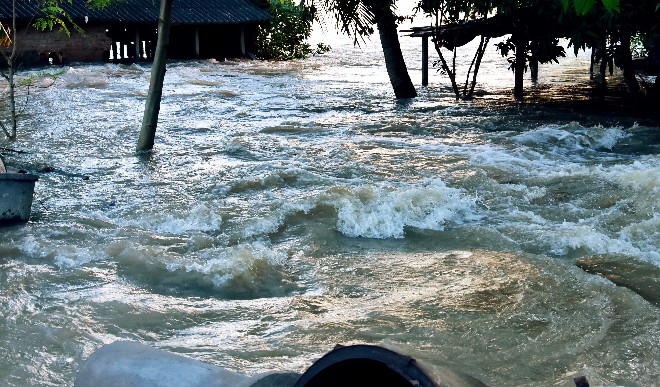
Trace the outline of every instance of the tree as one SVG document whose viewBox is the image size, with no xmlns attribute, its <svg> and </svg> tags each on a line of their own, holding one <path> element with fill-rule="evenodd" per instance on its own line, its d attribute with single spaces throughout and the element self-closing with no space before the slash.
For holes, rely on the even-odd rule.
<svg viewBox="0 0 660 387">
<path fill-rule="evenodd" d="M 2 71 L 2 76 L 8 81 L 8 99 L 9 123 L 5 124 L 0 119 L 0 126 L 9 140 L 15 140 L 17 133 L 17 118 L 15 94 L 16 83 L 15 85 L 16 61 L 18 53 L 18 41 L 16 31 L 17 31 L 16 14 L 16 0 L 12 0 L 12 25 L 9 30 L 2 25 L 2 35 L 0 35 L 5 47 L 11 47 L 11 51 L 8 56 L 6 52 L 0 48 L 0 50 L 7 64 L 7 72 Z"/>
<path fill-rule="evenodd" d="M 326 0 L 321 4 L 324 9 L 335 16 L 337 24 L 341 31 L 353 37 L 355 44 L 374 33 L 373 25 L 376 24 L 379 34 L 387 71 L 396 98 L 412 98 L 418 96 L 408 73 L 398 37 L 398 32 L 397 28 L 398 18 L 394 11 L 395 5 L 395 0 Z"/>
<path fill-rule="evenodd" d="M 642 0 L 634 2 L 621 2 L 617 0 L 603 0 L 599 2 L 580 0 L 562 0 L 565 15 L 578 15 L 583 22 L 569 34 L 570 41 L 576 51 L 580 49 L 592 48 L 592 63 L 600 61 L 600 75 L 597 79 L 601 90 L 605 90 L 605 82 L 606 70 L 609 66 L 611 72 L 613 64 L 622 69 L 624 81 L 630 93 L 634 95 L 641 91 L 633 61 L 633 52 L 632 41 L 637 42 L 645 51 L 653 48 L 660 40 L 660 0 Z"/>
<path fill-rule="evenodd" d="M 451 27 L 459 26 L 477 19 L 486 20 L 491 10 L 491 0 L 477 1 L 470 3 L 441 0 L 421 0 L 416 7 L 416 11 L 422 11 L 430 16 L 434 21 L 434 30 L 433 43 L 439 58 L 439 63 L 443 72 L 449 77 L 456 99 L 470 99 L 474 92 L 478 71 L 490 37 L 482 34 L 479 45 L 474 55 L 468 70 L 463 88 L 459 89 L 457 77 L 456 60 L 458 54 L 457 47 L 470 41 L 476 36 L 470 35 L 466 38 L 460 38 L 458 31 L 451 32 Z M 453 55 L 451 68 L 443 54 L 443 49 L 449 50 Z"/>
<path fill-rule="evenodd" d="M 568 12 L 572 5 L 574 10 L 577 15 L 583 16 L 588 14 L 594 8 L 595 2 L 594 0 L 562 0 L 564 12 Z M 619 11 L 620 4 L 620 0 L 602 0 L 602 5 L 606 8 L 608 12 Z"/>
<path fill-rule="evenodd" d="M 156 48 L 151 73 L 150 84 L 141 129 L 136 148 L 136 152 L 146 152 L 152 150 L 155 140 L 155 135 L 157 126 L 165 74 L 166 73 L 167 51 L 169 44 L 169 37 L 171 25 L 171 17 L 173 0 L 161 0 L 159 20 L 158 21 L 158 35 Z"/>
<path fill-rule="evenodd" d="M 1 71 L 0 74 L 8 83 L 8 89 L 7 108 L 9 116 L 7 123 L 0 119 L 0 127 L 8 140 L 12 141 L 17 138 L 17 131 L 18 115 L 16 103 L 16 89 L 19 86 L 16 81 L 16 75 L 19 64 L 19 35 L 17 25 L 16 0 L 11 0 L 12 10 L 12 21 L 10 27 L 5 26 L 0 23 L 0 52 L 7 65 L 6 71 Z M 35 18 L 31 26 L 42 31 L 47 30 L 51 30 L 56 27 L 70 35 L 70 27 L 78 31 L 83 30 L 75 24 L 60 5 L 60 1 L 72 2 L 72 0 L 43 0 L 38 4 L 43 15 Z M 89 8 L 99 8 L 109 4 L 114 0 L 86 0 L 85 6 Z M 5 48 L 10 48 L 9 53 L 5 52 Z"/>
<path fill-rule="evenodd" d="M 268 0 L 269 13 L 272 18 L 268 24 L 260 27 L 257 43 L 259 48 L 259 54 L 262 58 L 279 60 L 302 59 L 308 57 L 313 51 L 309 44 L 305 41 L 311 36 L 313 17 L 311 7 L 306 7 L 304 3 L 296 4 L 291 0 Z"/>
<path fill-rule="evenodd" d="M 475 85 L 479 62 L 487 38 L 508 35 L 506 39 L 496 45 L 502 56 L 508 60 L 515 75 L 514 96 L 521 101 L 523 97 L 523 76 L 527 69 L 531 69 L 532 79 L 536 79 L 539 63 L 558 62 L 558 58 L 565 56 L 564 48 L 558 44 L 560 38 L 569 37 L 576 51 L 581 48 L 598 47 L 598 53 L 608 61 L 613 58 L 618 65 L 624 69 L 624 77 L 633 92 L 636 83 L 631 57 L 630 38 L 643 31 L 654 31 L 658 28 L 657 17 L 647 17 L 660 10 L 659 0 L 642 0 L 633 5 L 627 3 L 621 4 L 620 0 L 472 0 L 419 0 L 418 7 L 436 18 L 434 41 L 443 71 L 449 76 L 455 94 L 460 98 L 455 65 L 456 49 L 481 35 L 481 43 L 473 59 L 463 88 L 462 97 L 467 99 L 472 93 L 468 87 L 470 71 L 474 71 L 471 86 Z M 453 51 L 454 59 L 451 66 L 444 57 L 440 47 Z M 606 49 L 604 41 L 608 37 L 616 43 Z"/>
</svg>

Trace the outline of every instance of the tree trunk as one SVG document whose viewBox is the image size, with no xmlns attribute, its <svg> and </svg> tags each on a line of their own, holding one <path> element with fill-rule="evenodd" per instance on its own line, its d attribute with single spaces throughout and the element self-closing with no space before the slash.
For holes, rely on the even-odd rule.
<svg viewBox="0 0 660 387">
<path fill-rule="evenodd" d="M 387 70 L 396 98 L 412 98 L 418 95 L 408 73 L 399 42 L 396 18 L 390 6 L 389 1 L 372 0 L 370 1 L 365 1 L 373 11 L 380 38 Z"/>
<path fill-rule="evenodd" d="M 534 58 L 530 58 L 529 65 L 531 78 L 532 82 L 537 82 L 538 80 L 538 75 L 539 61 Z"/>
<path fill-rule="evenodd" d="M 15 58 L 13 54 L 8 63 L 8 72 L 9 94 L 10 124 L 10 134 L 8 137 L 9 140 L 15 140 L 17 136 L 17 116 L 15 94 L 16 85 L 15 84 Z M 14 32 L 14 37 L 16 35 Z"/>
<path fill-rule="evenodd" d="M 621 45 L 623 58 L 622 61 L 623 77 L 625 82 L 628 89 L 632 94 L 636 95 L 640 93 L 640 87 L 639 83 L 636 78 L 636 73 L 633 62 L 632 57 L 630 40 L 630 36 L 627 34 L 623 34 L 621 41 Z"/>
<path fill-rule="evenodd" d="M 3 77 L 5 77 L 8 83 L 8 98 L 10 118 L 9 119 L 9 125 L 6 125 L 0 122 L 1 129 L 9 140 L 15 140 L 17 136 L 17 117 L 15 95 L 15 84 L 16 62 L 18 55 L 17 47 L 16 0 L 12 0 L 12 36 L 8 36 L 11 40 L 12 49 L 10 54 L 8 57 L 3 50 L 2 54 L 7 64 L 7 73 L 2 73 Z"/>
<path fill-rule="evenodd" d="M 467 99 L 472 98 L 477 81 L 477 77 L 482 59 L 485 53 L 486 48 L 490 39 L 490 38 L 482 36 L 481 39 L 480 45 L 476 54 L 477 58 L 476 63 L 474 68 L 472 81 L 468 92 L 465 96 Z"/>
<path fill-rule="evenodd" d="M 171 13 L 173 0 L 161 0 L 160 14 L 158 25 L 158 33 L 157 44 L 152 67 L 150 83 L 141 130 L 136 149 L 137 152 L 149 151 L 153 148 L 164 81 L 166 71 L 167 53 L 171 23 Z"/>
<path fill-rule="evenodd" d="M 525 67 L 526 58 L 527 38 L 523 36 L 513 36 L 512 39 L 514 43 L 516 52 L 515 53 L 515 66 L 514 64 L 515 75 L 514 96 L 516 100 L 521 101 L 523 100 L 524 93 L 523 92 L 523 87 Z"/>
</svg>

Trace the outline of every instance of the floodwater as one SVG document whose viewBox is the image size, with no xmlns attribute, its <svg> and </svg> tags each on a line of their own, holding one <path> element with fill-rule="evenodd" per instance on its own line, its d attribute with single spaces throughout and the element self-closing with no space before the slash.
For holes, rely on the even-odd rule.
<svg viewBox="0 0 660 387">
<path fill-rule="evenodd" d="M 154 154 L 140 157 L 134 153 L 149 81 L 149 65 L 72 65 L 51 87 L 31 89 L 29 114 L 21 123 L 20 140 L 12 145 L 30 153 L 6 155 L 11 166 L 37 171 L 50 166 L 54 171 L 41 173 L 30 223 L 0 229 L 0 385 L 72 385 L 78 366 L 98 347 L 117 340 L 135 340 L 251 375 L 270 370 L 302 371 L 337 344 L 374 343 L 409 354 L 431 368 L 445 366 L 462 370 L 494 386 L 571 386 L 573 377 L 584 375 L 595 385 L 652 386 L 660 382 L 660 309 L 636 293 L 577 267 L 576 260 L 593 257 L 660 267 L 660 164 L 657 126 L 625 117 L 530 109 L 497 92 L 513 84 L 506 62 L 492 50 L 482 66 L 481 98 L 475 102 L 455 102 L 442 75 L 431 73 L 431 85 L 411 101 L 394 101 L 377 42 L 369 42 L 361 49 L 339 43 L 329 54 L 294 62 L 208 61 L 180 62 L 169 64 Z M 542 66 L 538 84 L 529 88 L 546 92 L 588 79 L 587 53 L 556 66 Z M 420 84 L 418 40 L 402 38 L 414 82 Z"/>
</svg>

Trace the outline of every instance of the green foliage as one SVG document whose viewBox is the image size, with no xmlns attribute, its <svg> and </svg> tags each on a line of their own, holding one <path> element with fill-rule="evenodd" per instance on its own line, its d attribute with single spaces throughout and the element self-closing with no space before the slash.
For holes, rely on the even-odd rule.
<svg viewBox="0 0 660 387">
<path fill-rule="evenodd" d="M 570 9 L 571 1 L 573 4 L 573 8 L 578 16 L 582 16 L 586 15 L 593 10 L 595 4 L 595 0 L 562 0 L 564 12 L 568 12 Z M 620 0 L 602 0 L 602 4 L 609 13 L 614 11 L 619 12 L 620 10 Z"/>
<path fill-rule="evenodd" d="M 9 140 L 15 140 L 17 135 L 17 118 L 20 114 L 16 105 L 16 87 L 24 87 L 28 89 L 35 84 L 36 79 L 51 78 L 53 81 L 62 74 L 41 74 L 24 77 L 20 79 L 15 77 L 18 68 L 16 60 L 18 56 L 17 45 L 20 40 L 16 38 L 17 31 L 13 31 L 0 23 L 0 47 L 11 48 L 11 53 L 7 54 L 4 50 L 0 50 L 1 55 L 7 64 L 7 71 L 0 71 L 0 75 L 8 81 L 8 98 L 1 102 L 6 102 L 9 117 L 6 123 L 0 116 L 0 129 Z M 73 21 L 61 5 L 65 3 L 72 4 L 72 0 L 36 0 L 40 6 L 43 16 L 35 19 L 31 26 L 41 31 L 50 30 L 56 27 L 70 36 L 70 28 L 83 32 Z M 89 8 L 100 8 L 108 5 L 113 2 L 127 0 L 86 0 L 85 5 Z M 16 13 L 12 17 L 14 26 L 16 21 Z M 14 9 L 17 0 L 12 0 Z M 27 96 L 25 104 L 27 106 Z M 29 92 L 25 94 L 29 96 Z"/>
<path fill-rule="evenodd" d="M 55 71 L 41 71 L 27 75 L 23 77 L 16 83 L 16 87 L 28 87 L 37 86 L 41 81 L 46 80 L 50 80 L 51 84 L 56 80 L 65 74 L 66 74 L 67 70 L 65 69 L 58 69 Z"/>
<path fill-rule="evenodd" d="M 330 0 L 320 1 L 320 6 L 326 13 L 334 15 L 337 29 L 353 38 L 354 44 L 358 45 L 360 41 L 364 42 L 366 38 L 372 35 L 375 31 L 373 25 L 376 23 L 373 5 L 390 7 L 392 4 L 390 0 Z"/>
<path fill-rule="evenodd" d="M 321 42 L 322 43 L 317 43 L 316 50 L 315 48 L 315 53 L 320 54 L 328 52 L 331 50 L 331 46 L 328 45 Z"/>
<path fill-rule="evenodd" d="M 61 4 L 64 3 L 72 4 L 72 0 L 41 0 L 41 10 L 44 16 L 38 18 L 33 22 L 32 26 L 40 31 L 50 31 L 56 27 L 70 37 L 70 27 L 82 33 L 83 31 L 70 17 L 62 7 Z M 85 6 L 89 9 L 99 9 L 107 6 L 115 2 L 124 0 L 85 0 Z"/>
<path fill-rule="evenodd" d="M 279 60 L 301 59 L 307 57 L 314 52 L 306 40 L 311 36 L 313 18 L 309 9 L 303 5 L 297 5 L 291 0 L 269 0 L 269 12 L 272 18 L 268 25 L 261 28 L 257 41 L 260 53 L 263 58 Z"/>
<path fill-rule="evenodd" d="M 444 23 L 454 23 L 483 17 L 491 11 L 496 2 L 492 0 L 476 0 L 472 1 L 466 0 L 420 0 L 416 9 L 432 15 L 438 14 Z"/>
<path fill-rule="evenodd" d="M 59 27 L 59 29 L 67 34 L 67 36 L 70 36 L 70 31 L 67 25 L 67 22 L 74 24 L 60 5 L 60 0 L 43 0 L 41 4 L 41 10 L 45 15 L 45 16 L 38 18 L 33 22 L 32 26 L 41 31 L 49 30 L 50 31 L 55 27 Z M 73 0 L 66 0 L 70 3 Z"/>
</svg>

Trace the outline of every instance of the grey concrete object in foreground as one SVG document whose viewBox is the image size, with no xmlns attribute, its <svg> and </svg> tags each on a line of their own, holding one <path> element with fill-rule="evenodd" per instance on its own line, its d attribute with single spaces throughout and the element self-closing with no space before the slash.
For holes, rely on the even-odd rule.
<svg viewBox="0 0 660 387">
<path fill-rule="evenodd" d="M 13 223 L 27 221 L 30 217 L 34 191 L 35 183 L 38 179 L 36 175 L 21 173 L 0 173 L 0 224 Z"/>
<path fill-rule="evenodd" d="M 222 386 L 245 387 L 249 386 L 255 381 L 250 377 L 209 364 L 154 348 L 136 342 L 120 341 L 105 346 L 93 353 L 82 366 L 76 378 L 75 387 L 135 386 L 146 387 L 173 387 Z"/>
<path fill-rule="evenodd" d="M 270 372 L 256 375 L 251 377 L 206 363 L 151 347 L 137 342 L 125 341 L 119 341 L 102 347 L 91 355 L 83 364 L 76 377 L 74 387 L 126 387 L 130 386 L 143 387 L 211 387 L 216 386 L 239 387 L 292 387 L 301 375 L 291 372 Z"/>
</svg>

